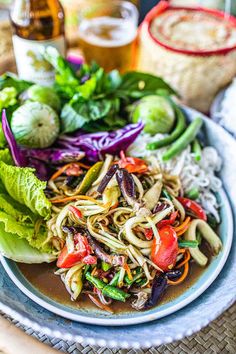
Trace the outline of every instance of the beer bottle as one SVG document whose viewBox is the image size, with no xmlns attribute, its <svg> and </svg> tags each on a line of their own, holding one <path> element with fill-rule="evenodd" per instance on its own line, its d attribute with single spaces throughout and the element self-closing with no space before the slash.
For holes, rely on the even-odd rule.
<svg viewBox="0 0 236 354">
<path fill-rule="evenodd" d="M 54 73 L 53 69 L 49 63 L 45 61 L 42 55 L 42 47 L 53 46 L 57 48 L 59 52 L 63 55 L 65 54 L 64 18 L 64 12 L 59 0 L 15 0 L 10 15 L 13 28 L 13 45 L 17 68 L 19 77 L 23 79 L 43 85 L 51 85 L 54 80 Z"/>
</svg>

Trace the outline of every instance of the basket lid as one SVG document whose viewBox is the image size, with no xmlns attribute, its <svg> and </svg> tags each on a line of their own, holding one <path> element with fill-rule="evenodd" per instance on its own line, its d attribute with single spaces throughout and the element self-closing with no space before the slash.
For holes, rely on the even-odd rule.
<svg viewBox="0 0 236 354">
<path fill-rule="evenodd" d="M 187 49 L 179 48 L 175 47 L 168 43 L 163 42 L 161 39 L 156 38 L 153 34 L 151 30 L 151 24 L 154 19 L 167 11 L 172 10 L 177 10 L 175 11 L 184 10 L 194 13 L 198 12 L 199 13 L 203 13 L 208 14 L 214 17 L 223 21 L 225 18 L 225 13 L 218 10 L 200 7 L 179 7 L 170 5 L 169 1 L 162 0 L 154 7 L 152 9 L 146 16 L 141 26 L 146 25 L 147 27 L 149 36 L 159 45 L 163 47 L 168 50 L 178 53 L 182 54 L 200 56 L 219 55 L 223 55 L 228 53 L 236 49 L 236 44 L 232 46 L 217 48 L 212 50 L 196 49 L 197 50 L 191 49 Z M 232 28 L 236 28 L 236 17 L 229 15 L 227 15 L 227 22 Z"/>
</svg>

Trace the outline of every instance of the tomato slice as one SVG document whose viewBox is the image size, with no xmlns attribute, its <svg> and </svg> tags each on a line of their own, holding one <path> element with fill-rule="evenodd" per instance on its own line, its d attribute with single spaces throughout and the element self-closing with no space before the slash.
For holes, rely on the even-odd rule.
<svg viewBox="0 0 236 354">
<path fill-rule="evenodd" d="M 207 219 L 207 218 L 206 214 L 201 206 L 196 202 L 190 199 L 181 197 L 177 197 L 178 200 L 183 206 L 187 211 L 189 211 L 198 218 L 203 220 L 206 221 Z"/>
<path fill-rule="evenodd" d="M 57 267 L 62 268 L 69 268 L 81 262 L 84 257 L 86 256 L 86 249 L 85 252 L 80 250 L 76 251 L 75 251 L 72 253 L 68 253 L 67 245 L 66 247 L 65 245 L 58 258 L 57 263 Z"/>
<path fill-rule="evenodd" d="M 74 236 L 75 248 L 73 252 L 68 254 L 68 250 L 66 245 L 65 245 L 60 254 L 57 261 L 57 267 L 62 268 L 69 268 L 81 262 L 82 262 L 85 257 L 90 255 L 91 251 L 91 247 L 90 247 L 86 238 L 79 233 Z"/>
<path fill-rule="evenodd" d="M 133 157 L 126 157 L 123 151 L 121 151 L 120 154 L 121 159 L 118 162 L 118 164 L 120 168 L 124 168 L 130 173 L 143 173 L 147 171 L 148 169 L 148 167 L 145 161 L 141 159 Z"/>
<path fill-rule="evenodd" d="M 154 238 L 152 246 L 151 255 L 151 260 L 159 267 L 164 271 L 167 271 L 171 269 L 175 266 L 176 261 L 178 252 L 178 246 L 177 235 L 173 227 L 172 227 L 168 225 L 158 230 L 160 238 L 160 246 L 157 242 L 155 238 Z"/>
</svg>

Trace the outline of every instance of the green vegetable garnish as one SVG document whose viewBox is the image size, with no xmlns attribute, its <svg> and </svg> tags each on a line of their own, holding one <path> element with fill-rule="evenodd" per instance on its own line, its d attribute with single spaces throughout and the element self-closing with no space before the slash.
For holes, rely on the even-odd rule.
<svg viewBox="0 0 236 354">
<path fill-rule="evenodd" d="M 48 263 L 53 262 L 56 258 L 56 256 L 52 254 L 43 252 L 29 245 L 26 239 L 19 238 L 17 234 L 15 233 L 6 232 L 3 223 L 0 222 L 0 253 L 4 256 L 8 258 L 12 259 L 17 262 L 29 263 L 33 264 L 46 262 Z"/>
<path fill-rule="evenodd" d="M 136 124 L 140 119 L 145 123 L 144 132 L 154 135 L 158 133 L 169 133 L 172 128 L 174 124 L 175 118 L 175 113 L 173 108 L 169 100 L 163 96 L 151 95 L 152 96 L 147 96 L 141 99 L 137 105 L 135 102 L 135 107 L 132 113 L 132 121 Z"/>
<path fill-rule="evenodd" d="M 89 66 L 85 64 L 81 66 L 80 70 L 76 73 L 65 59 L 61 57 L 55 48 L 47 47 L 44 54 L 45 58 L 49 61 L 56 71 L 55 89 L 64 103 L 61 113 L 61 131 L 64 133 L 73 132 L 79 128 L 83 128 L 87 131 L 91 132 L 101 130 L 114 130 L 122 127 L 127 123 L 128 117 L 124 117 L 124 107 L 145 96 L 158 94 L 158 90 L 164 90 L 168 94 L 175 94 L 174 90 L 160 78 L 150 74 L 135 72 L 129 72 L 121 76 L 117 70 L 107 73 L 95 63 Z"/>
<path fill-rule="evenodd" d="M 46 219 L 50 218 L 51 210 L 51 204 L 46 197 L 44 193 L 44 189 L 46 188 L 46 182 L 42 182 L 36 177 L 32 168 L 22 168 L 8 165 L 0 161 L 0 189 L 2 184 L 2 186 L 15 201 L 28 207 L 31 211 L 33 213 Z"/>
<path fill-rule="evenodd" d="M 162 157 L 163 161 L 167 161 L 171 159 L 179 154 L 194 140 L 200 129 L 203 123 L 203 120 L 199 117 L 198 117 L 189 125 L 185 131 L 171 146 L 163 155 Z"/>
<path fill-rule="evenodd" d="M 32 148 L 43 148 L 48 147 L 53 144 L 57 137 L 59 133 L 60 128 L 59 119 L 55 111 L 50 107 L 48 105 L 36 102 L 28 102 L 18 108 L 13 114 L 11 124 L 12 131 L 14 135 L 17 142 L 22 145 Z"/>
<path fill-rule="evenodd" d="M 8 258 L 18 262 L 31 263 L 53 262 L 56 258 L 55 251 L 51 245 L 47 242 L 48 234 L 43 218 L 49 218 L 51 211 L 51 204 L 44 194 L 46 183 L 37 179 L 33 172 L 34 170 L 30 168 L 21 168 L 12 166 L 13 162 L 8 149 L 0 150 L 0 252 Z"/>
</svg>

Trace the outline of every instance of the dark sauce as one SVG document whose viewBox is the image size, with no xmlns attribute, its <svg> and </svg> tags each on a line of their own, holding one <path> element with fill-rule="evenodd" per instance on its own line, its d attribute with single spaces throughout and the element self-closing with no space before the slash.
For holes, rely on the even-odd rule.
<svg viewBox="0 0 236 354">
<path fill-rule="evenodd" d="M 96 307 L 85 294 L 81 294 L 77 301 L 71 301 L 70 296 L 59 276 L 55 275 L 56 265 L 54 264 L 45 264 L 19 264 L 18 266 L 22 273 L 29 282 L 42 293 L 52 299 L 67 306 L 85 309 L 87 310 L 92 309 L 96 309 Z M 169 286 L 162 298 L 156 306 L 172 301 L 193 286 L 193 285 L 198 279 L 204 271 L 205 268 L 200 267 L 193 261 L 191 261 L 190 268 L 188 276 L 183 283 L 175 286 Z M 125 303 L 121 303 L 115 300 L 111 306 L 115 313 L 135 311 L 130 305 L 132 300 Z"/>
</svg>

